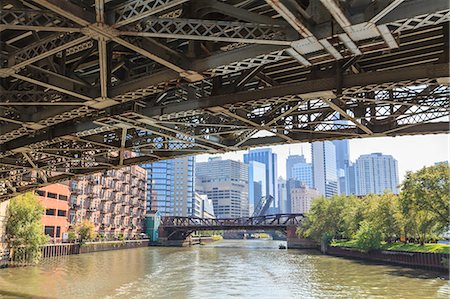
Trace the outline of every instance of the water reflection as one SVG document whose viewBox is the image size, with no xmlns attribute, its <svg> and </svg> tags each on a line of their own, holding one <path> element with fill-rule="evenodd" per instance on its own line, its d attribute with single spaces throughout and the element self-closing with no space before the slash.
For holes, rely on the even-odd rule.
<svg viewBox="0 0 450 299">
<path fill-rule="evenodd" d="M 371 264 L 327 256 L 312 251 L 278 250 L 280 241 L 247 240 L 249 241 L 223 241 L 200 247 L 184 248 L 159 248 L 155 247 L 103 252 L 65 257 L 47 261 L 36 267 L 8 269 L 0 270 L 0 298 L 24 298 L 28 297 L 65 298 L 239 298 L 448 298 L 450 294 L 450 286 L 445 277 L 429 272 L 398 267 Z"/>
</svg>

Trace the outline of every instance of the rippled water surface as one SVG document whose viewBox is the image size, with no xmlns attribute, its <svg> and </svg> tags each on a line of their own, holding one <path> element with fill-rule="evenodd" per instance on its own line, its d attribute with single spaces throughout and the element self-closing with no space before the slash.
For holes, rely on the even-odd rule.
<svg viewBox="0 0 450 299">
<path fill-rule="evenodd" d="M 239 241 L 226 240 L 204 246 L 185 248 L 168 248 L 152 247 L 77 255 L 45 261 L 37 267 L 0 269 L 0 298 L 32 297 L 59 298 L 308 298 L 450 298 L 450 286 L 447 278 L 435 273 L 392 266 L 378 265 L 332 257 L 309 251 L 287 250 L 278 250 L 279 241 L 261 241 L 257 240 Z"/>
</svg>

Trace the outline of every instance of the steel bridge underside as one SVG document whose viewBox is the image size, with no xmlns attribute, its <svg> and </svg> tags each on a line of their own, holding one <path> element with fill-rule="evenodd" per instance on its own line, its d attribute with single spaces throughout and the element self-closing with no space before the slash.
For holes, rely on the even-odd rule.
<svg viewBox="0 0 450 299">
<path fill-rule="evenodd" d="M 359 1 L 311 0 L 131 0 L 127 1 L 85 0 L 3 0 L 0 8 L 0 199 L 53 183 L 92 173 L 160 160 L 204 153 L 221 153 L 259 146 L 340 139 L 447 133 L 449 128 L 449 4 L 447 0 L 363 0 Z"/>
</svg>

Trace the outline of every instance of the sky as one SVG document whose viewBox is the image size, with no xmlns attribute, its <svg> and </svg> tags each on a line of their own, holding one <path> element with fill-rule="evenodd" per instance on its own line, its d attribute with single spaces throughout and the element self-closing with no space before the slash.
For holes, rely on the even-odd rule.
<svg viewBox="0 0 450 299">
<path fill-rule="evenodd" d="M 434 165 L 435 162 L 449 161 L 450 139 L 450 134 L 438 134 L 436 135 L 423 135 L 411 136 L 389 137 L 379 137 L 356 139 L 351 139 L 349 142 L 350 160 L 354 162 L 360 155 L 378 152 L 387 155 L 391 155 L 398 161 L 399 179 L 402 181 L 407 171 L 415 171 L 425 166 Z M 286 145 L 272 146 L 272 151 L 278 154 L 278 176 L 286 177 L 286 160 L 289 154 L 301 154 L 303 152 L 308 162 L 311 162 L 311 152 L 310 143 L 299 143 Z M 243 161 L 243 154 L 247 151 L 237 151 L 219 155 L 209 155 L 207 154 L 196 156 L 196 162 L 206 162 L 210 156 L 222 156 L 223 159 L 230 159 L 239 161 Z"/>
</svg>

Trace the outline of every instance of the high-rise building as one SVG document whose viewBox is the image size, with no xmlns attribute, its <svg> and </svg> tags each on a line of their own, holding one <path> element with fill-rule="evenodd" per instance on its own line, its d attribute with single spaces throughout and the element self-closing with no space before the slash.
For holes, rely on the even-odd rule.
<svg viewBox="0 0 450 299">
<path fill-rule="evenodd" d="M 309 212 L 313 200 L 321 196 L 320 192 L 315 189 L 310 188 L 304 185 L 300 186 L 301 187 L 291 189 L 291 213 L 305 213 Z"/>
<path fill-rule="evenodd" d="M 238 161 L 228 160 L 222 160 L 219 158 L 213 158 L 206 162 L 201 162 L 196 164 L 196 181 L 199 186 L 196 186 L 197 192 L 208 195 L 208 199 L 213 201 L 214 215 L 218 218 L 230 218 L 245 217 L 249 216 L 248 185 L 248 165 Z"/>
<path fill-rule="evenodd" d="M 268 148 L 260 149 L 250 150 L 248 153 L 244 154 L 244 163 L 248 165 L 250 161 L 256 161 L 265 164 L 266 182 L 266 190 L 265 195 L 267 196 L 271 195 L 274 199 L 267 213 L 270 214 L 276 214 L 278 211 L 278 198 L 277 200 L 278 193 L 277 188 L 278 190 L 277 178 L 278 180 L 277 171 L 277 155 L 274 153 L 272 153 L 272 149 Z"/>
<path fill-rule="evenodd" d="M 279 177 L 278 180 L 278 190 L 279 208 L 279 212 L 282 213 L 289 213 L 290 208 L 288 208 L 287 203 L 288 205 L 287 194 L 287 185 L 286 180 L 285 180 L 281 177 Z"/>
<path fill-rule="evenodd" d="M 336 163 L 337 173 L 339 184 L 339 193 L 344 194 L 350 195 L 349 176 L 349 168 L 350 164 L 349 151 L 349 140 L 335 140 L 331 142 L 334 144 L 336 152 Z"/>
<path fill-rule="evenodd" d="M 264 164 L 256 161 L 250 161 L 248 164 L 248 182 L 249 190 L 248 194 L 249 198 L 249 212 L 252 216 L 254 209 L 259 203 L 262 197 L 266 195 L 266 173 Z"/>
<path fill-rule="evenodd" d="M 142 165 L 147 172 L 147 212 L 154 211 L 159 211 L 162 216 L 193 216 L 195 208 L 195 157 L 184 157 L 171 160 L 164 160 Z"/>
<path fill-rule="evenodd" d="M 290 179 L 286 180 L 286 213 L 291 213 L 292 200 L 291 197 L 291 190 L 295 188 L 299 188 L 303 185 L 299 180 L 293 179 Z"/>
<path fill-rule="evenodd" d="M 398 187 L 399 182 L 398 175 L 398 169 L 397 160 L 390 155 L 384 155 L 381 153 L 373 153 L 366 155 L 362 155 L 356 160 L 357 170 L 357 176 L 359 179 L 359 195 L 365 195 L 371 193 L 378 194 L 382 194 L 385 190 L 389 190 L 396 194 L 399 192 Z"/>
<path fill-rule="evenodd" d="M 70 203 L 69 220 L 71 224 L 78 223 L 86 219 L 95 225 L 96 232 L 107 237 L 117 237 L 122 234 L 125 238 L 137 237 L 143 231 L 144 219 L 146 212 L 146 171 L 142 168 L 138 166 L 131 166 L 116 170 L 110 170 L 100 173 L 90 175 L 70 181 Z"/>
<path fill-rule="evenodd" d="M 306 185 L 306 186 L 311 187 L 313 186 L 312 164 L 304 162 L 300 162 L 293 165 L 291 170 L 292 172 L 292 176 L 291 178 L 299 181 Z"/>
<path fill-rule="evenodd" d="M 337 174 L 336 161 L 336 152 L 335 147 L 333 143 L 329 141 L 325 141 L 323 142 L 314 142 L 311 144 L 313 173 L 313 187 L 319 191 L 323 195 L 330 197 L 334 195 L 339 193 L 338 178 Z"/>
<path fill-rule="evenodd" d="M 293 178 L 294 178 L 292 171 L 293 166 L 299 163 L 306 163 L 305 157 L 302 155 L 289 155 L 287 159 L 286 160 L 286 178 L 287 180 Z"/>
<path fill-rule="evenodd" d="M 347 179 L 348 187 L 347 191 L 348 191 L 347 195 L 359 195 L 359 181 L 356 163 L 350 162 L 348 170 L 348 175 Z"/>
</svg>

